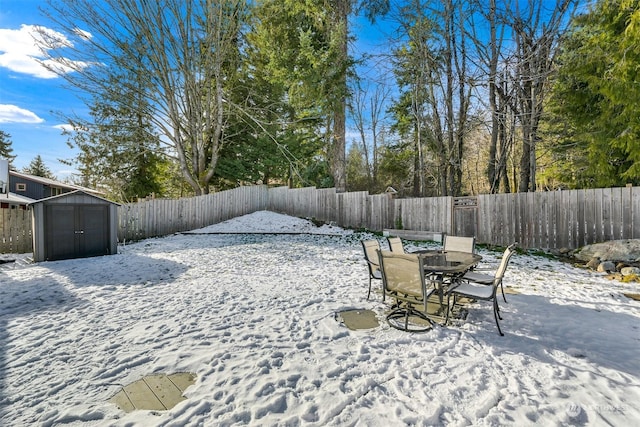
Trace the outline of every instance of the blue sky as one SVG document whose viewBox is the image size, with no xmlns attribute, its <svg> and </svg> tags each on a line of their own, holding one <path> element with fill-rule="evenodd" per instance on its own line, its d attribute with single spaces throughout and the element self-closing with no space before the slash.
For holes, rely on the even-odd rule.
<svg viewBox="0 0 640 427">
<path fill-rule="evenodd" d="M 39 12 L 38 7 L 44 5 L 45 1 L 27 0 L 0 0 L 0 129 L 11 135 L 15 166 L 20 169 L 28 165 L 37 155 L 41 156 L 49 169 L 60 179 L 65 179 L 73 172 L 72 168 L 59 162 L 59 159 L 71 159 L 76 154 L 66 145 L 67 137 L 62 135 L 61 127 L 64 123 L 57 113 L 70 114 L 74 112 L 81 113 L 87 109 L 71 90 L 64 88 L 62 79 L 49 74 L 36 60 L 41 57 L 30 35 L 30 25 L 46 25 L 47 21 Z"/>
<path fill-rule="evenodd" d="M 62 135 L 62 128 L 65 124 L 62 117 L 74 115 L 85 116 L 88 109 L 78 98 L 76 92 L 64 86 L 64 80 L 46 71 L 38 62 L 43 57 L 37 49 L 30 33 L 30 26 L 36 25 L 51 26 L 38 9 L 47 5 L 44 0 L 0 0 L 0 129 L 11 135 L 13 154 L 17 156 L 13 163 L 16 168 L 21 169 L 27 166 L 37 155 L 41 156 L 47 166 L 57 178 L 63 180 L 70 177 L 75 171 L 70 167 L 61 163 L 58 159 L 72 159 L 76 153 L 67 144 L 67 136 Z M 365 19 L 359 18 L 352 24 L 352 30 L 360 35 L 357 49 L 369 51 L 381 49 L 376 40 L 380 38 L 381 32 L 368 24 Z"/>
</svg>

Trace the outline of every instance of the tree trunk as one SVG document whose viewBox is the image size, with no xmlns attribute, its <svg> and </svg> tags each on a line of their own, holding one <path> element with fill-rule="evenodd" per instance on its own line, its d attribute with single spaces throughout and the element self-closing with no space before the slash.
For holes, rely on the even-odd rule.
<svg viewBox="0 0 640 427">
<path fill-rule="evenodd" d="M 340 37 L 340 57 L 336 66 L 340 76 L 339 81 L 339 87 L 336 88 L 337 94 L 337 98 L 333 107 L 333 129 L 331 141 L 330 156 L 330 167 L 337 193 L 346 191 L 346 115 L 347 71 L 349 59 L 348 54 L 348 17 L 351 7 L 351 0 L 338 0 L 336 6 L 336 20 L 334 29 Z"/>
</svg>

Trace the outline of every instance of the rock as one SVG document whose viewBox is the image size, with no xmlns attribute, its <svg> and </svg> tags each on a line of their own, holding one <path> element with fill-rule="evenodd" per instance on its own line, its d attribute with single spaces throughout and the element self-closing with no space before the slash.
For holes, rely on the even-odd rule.
<svg viewBox="0 0 640 427">
<path fill-rule="evenodd" d="M 586 265 L 589 268 L 593 270 L 596 270 L 600 264 L 600 260 L 597 258 L 591 258 Z"/>
<path fill-rule="evenodd" d="M 571 251 L 571 249 L 564 247 L 562 249 L 561 247 L 558 251 L 559 254 L 564 255 L 569 254 Z"/>
<path fill-rule="evenodd" d="M 622 274 L 615 272 L 617 273 L 612 273 L 605 276 L 606 279 L 612 280 L 621 281 L 623 278 Z"/>
<path fill-rule="evenodd" d="M 606 262 L 601 262 L 597 267 L 597 271 L 600 272 L 606 272 L 608 273 L 616 271 L 616 267 L 614 263 L 610 261 L 604 261 Z"/>
<path fill-rule="evenodd" d="M 628 276 L 633 275 L 640 276 L 640 268 L 636 267 L 625 267 L 621 269 L 620 272 L 623 276 Z"/>
<path fill-rule="evenodd" d="M 628 298 L 638 301 L 640 301 L 640 294 L 634 293 L 625 293 L 622 295 L 624 295 Z"/>
<path fill-rule="evenodd" d="M 600 243 L 585 246 L 575 251 L 573 256 L 578 259 L 586 262 L 596 257 L 603 261 L 614 261 L 635 262 L 640 259 L 640 239 L 627 239 L 623 240 L 616 240 Z"/>
</svg>

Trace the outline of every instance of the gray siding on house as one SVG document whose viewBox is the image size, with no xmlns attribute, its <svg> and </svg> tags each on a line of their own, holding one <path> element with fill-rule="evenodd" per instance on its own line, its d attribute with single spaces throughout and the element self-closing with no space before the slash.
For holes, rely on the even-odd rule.
<svg viewBox="0 0 640 427">
<path fill-rule="evenodd" d="M 101 195 L 94 190 L 85 188 L 75 185 L 64 183 L 56 180 L 22 173 L 15 171 L 10 171 L 9 180 L 9 191 L 15 194 L 37 200 L 52 197 L 58 195 L 75 191 L 82 191 L 90 194 Z M 21 183 L 24 187 L 24 190 L 17 190 Z"/>
<path fill-rule="evenodd" d="M 10 176 L 10 191 L 16 194 L 36 200 L 42 199 L 50 196 L 52 194 L 46 194 L 51 192 L 51 190 L 45 191 L 45 187 L 43 184 L 39 183 L 26 179 L 20 177 Z M 23 184 L 25 187 L 25 191 L 18 190 L 19 184 Z"/>
</svg>

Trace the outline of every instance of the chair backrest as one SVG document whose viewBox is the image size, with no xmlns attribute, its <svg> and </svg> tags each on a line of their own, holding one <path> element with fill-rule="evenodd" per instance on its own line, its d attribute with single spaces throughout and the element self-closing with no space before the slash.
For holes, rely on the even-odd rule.
<svg viewBox="0 0 640 427">
<path fill-rule="evenodd" d="M 386 292 L 396 293 L 416 297 L 424 297 L 426 290 L 426 286 L 424 270 L 421 260 L 417 254 L 407 254 L 389 251 L 378 251 L 383 280 L 383 287 Z"/>
<path fill-rule="evenodd" d="M 364 240 L 360 243 L 362 243 L 365 258 L 368 264 L 370 273 L 372 276 L 376 271 L 380 270 L 379 264 L 379 260 L 378 251 L 380 249 L 380 245 L 378 240 Z"/>
<path fill-rule="evenodd" d="M 448 251 L 456 251 L 463 252 L 474 253 L 475 249 L 475 237 L 466 237 L 445 235 L 444 239 L 443 250 Z"/>
<path fill-rule="evenodd" d="M 404 248 L 402 241 L 399 237 L 389 237 L 387 238 L 390 250 L 390 251 L 400 253 L 405 253 Z"/>
<path fill-rule="evenodd" d="M 495 285 L 499 284 L 503 277 L 510 259 L 515 252 L 516 243 L 508 246 L 505 250 L 503 254 L 501 262 L 495 274 Z"/>
</svg>

